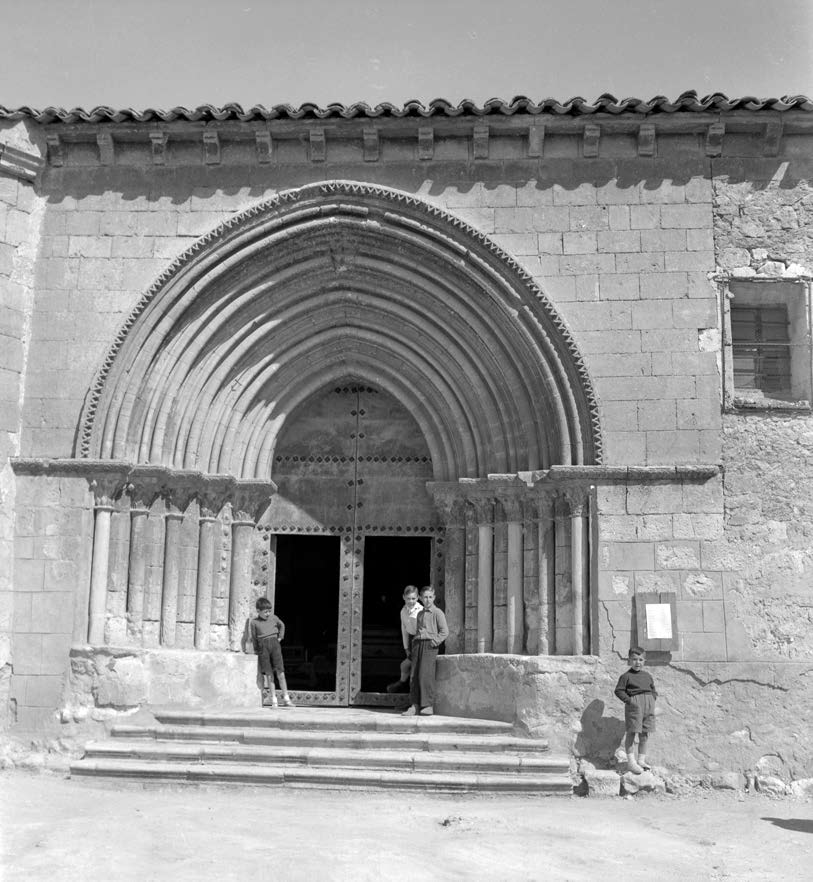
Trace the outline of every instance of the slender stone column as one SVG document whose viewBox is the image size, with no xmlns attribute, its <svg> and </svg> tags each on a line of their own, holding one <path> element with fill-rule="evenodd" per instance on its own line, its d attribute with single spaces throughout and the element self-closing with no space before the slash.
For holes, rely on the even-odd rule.
<svg viewBox="0 0 813 882">
<path fill-rule="evenodd" d="M 123 488 L 123 475 L 116 472 L 101 475 L 90 482 L 94 495 L 94 528 L 89 603 L 88 642 L 93 645 L 102 645 L 104 640 L 110 543 L 111 514 L 115 506 L 114 502 Z"/>
<path fill-rule="evenodd" d="M 210 637 L 213 586 L 217 564 L 216 551 L 219 545 L 219 537 L 221 525 L 218 515 L 224 504 L 224 496 L 228 488 L 227 481 L 206 480 L 206 486 L 197 495 L 199 507 L 199 534 L 196 595 L 194 645 L 198 650 L 208 650 Z"/>
<path fill-rule="evenodd" d="M 271 482 L 255 481 L 241 481 L 236 484 L 232 504 L 233 517 L 232 524 L 232 550 L 230 580 L 229 611 L 229 638 L 230 648 L 234 651 L 239 651 L 246 620 L 251 612 L 251 580 L 253 533 L 257 521 L 269 503 L 271 496 L 277 488 Z"/>
<path fill-rule="evenodd" d="M 157 481 L 146 476 L 128 483 L 127 492 L 130 497 L 130 535 L 128 569 L 127 602 L 127 622 L 128 636 L 137 642 L 141 641 L 143 626 L 144 598 L 146 575 L 146 545 L 148 540 L 147 523 L 150 508 L 158 494 L 159 488 Z"/>
<path fill-rule="evenodd" d="M 465 626 L 464 653 L 473 653 L 477 652 L 477 631 L 478 615 L 477 611 L 478 593 L 478 530 L 476 512 L 473 504 L 467 503 L 464 507 L 465 585 Z"/>
<path fill-rule="evenodd" d="M 450 632 L 446 642 L 446 652 L 451 653 L 462 652 L 464 648 L 465 630 L 465 570 L 464 505 L 462 500 L 448 497 L 435 500 L 445 526 L 445 559 L 444 563 L 445 601 L 445 613 Z"/>
<path fill-rule="evenodd" d="M 166 647 L 174 647 L 175 643 L 177 611 L 178 607 L 180 535 L 185 506 L 181 507 L 181 503 L 173 491 L 165 494 L 164 537 L 164 552 L 162 582 L 160 644 Z"/>
<path fill-rule="evenodd" d="M 572 654 L 577 655 L 584 653 L 586 628 L 585 624 L 587 608 L 587 590 L 588 510 L 586 490 L 580 486 L 567 489 L 565 495 L 569 505 L 571 526 L 571 577 L 572 581 L 573 615 L 572 625 L 573 629 Z"/>
<path fill-rule="evenodd" d="M 110 526 L 113 507 L 109 502 L 97 501 L 94 507 L 94 535 L 91 577 L 89 612 L 88 642 L 96 646 L 104 643 L 104 631 L 109 551 Z"/>
<path fill-rule="evenodd" d="M 478 594 L 477 598 L 478 618 L 477 653 L 491 652 L 493 643 L 493 531 L 494 506 L 491 499 L 474 500 L 478 526 Z"/>
<path fill-rule="evenodd" d="M 523 572 L 523 530 L 521 502 L 519 498 L 506 498 L 501 500 L 507 523 L 507 575 L 506 610 L 507 653 L 518 654 L 523 653 L 524 637 Z"/>
<path fill-rule="evenodd" d="M 538 599 L 540 611 L 539 626 L 539 642 L 538 653 L 543 654 L 555 654 L 558 650 L 556 644 L 557 614 L 555 592 L 555 535 L 554 494 L 550 492 L 542 492 L 536 502 L 538 513 L 537 528 L 538 558 Z"/>
<path fill-rule="evenodd" d="M 275 605 L 277 558 L 277 535 L 272 533 L 268 539 L 268 564 L 266 597 Z"/>
</svg>

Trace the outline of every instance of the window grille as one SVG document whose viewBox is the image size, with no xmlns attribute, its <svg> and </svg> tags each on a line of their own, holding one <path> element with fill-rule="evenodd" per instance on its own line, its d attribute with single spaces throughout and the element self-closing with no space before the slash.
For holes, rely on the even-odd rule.
<svg viewBox="0 0 813 882">
<path fill-rule="evenodd" d="M 759 306 L 740 306 L 731 304 L 731 323 L 734 387 L 737 392 L 758 391 L 771 398 L 787 400 L 793 400 L 791 376 L 791 346 L 787 307 L 783 305 Z"/>
</svg>

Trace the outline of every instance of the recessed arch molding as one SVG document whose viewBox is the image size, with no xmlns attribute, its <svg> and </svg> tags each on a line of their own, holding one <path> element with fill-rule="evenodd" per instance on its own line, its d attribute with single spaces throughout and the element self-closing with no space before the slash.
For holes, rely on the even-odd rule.
<svg viewBox="0 0 813 882">
<path fill-rule="evenodd" d="M 397 398 L 416 418 L 432 453 L 435 480 L 442 481 L 603 462 L 597 400 L 585 365 L 562 318 L 527 272 L 491 240 L 454 216 L 408 193 L 356 182 L 331 181 L 285 191 L 238 214 L 198 240 L 160 275 L 128 316 L 97 373 L 83 411 L 77 453 L 82 458 L 120 460 L 253 479 L 271 479 L 274 447 L 288 416 L 323 384 L 348 377 L 376 384 Z"/>
</svg>

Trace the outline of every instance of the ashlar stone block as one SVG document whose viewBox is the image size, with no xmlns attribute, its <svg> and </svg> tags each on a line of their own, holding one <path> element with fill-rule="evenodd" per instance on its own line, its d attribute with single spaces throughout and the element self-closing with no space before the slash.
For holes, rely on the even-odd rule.
<svg viewBox="0 0 813 882">
<path fill-rule="evenodd" d="M 680 639 L 682 660 L 687 661 L 726 661 L 726 642 L 724 633 L 683 633 Z"/>
<path fill-rule="evenodd" d="M 699 546 L 697 542 L 667 542 L 658 544 L 656 548 L 656 557 L 658 569 L 673 569 L 682 570 L 699 568 L 700 564 L 699 553 Z"/>
</svg>

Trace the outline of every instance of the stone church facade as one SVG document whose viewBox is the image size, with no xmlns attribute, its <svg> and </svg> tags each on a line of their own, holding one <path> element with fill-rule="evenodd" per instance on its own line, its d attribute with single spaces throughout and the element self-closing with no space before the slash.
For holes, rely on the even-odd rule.
<svg viewBox="0 0 813 882">
<path fill-rule="evenodd" d="M 2 717 L 5 729 L 48 732 L 119 717 L 147 704 L 254 704 L 253 660 L 241 652 L 244 624 L 258 595 L 270 596 L 293 629 L 288 645 L 299 702 L 329 705 L 386 703 L 387 617 L 397 618 L 401 588 L 409 582 L 435 585 L 452 630 L 439 667 L 440 712 L 509 720 L 595 761 L 609 760 L 624 726 L 611 691 L 631 645 L 644 641 L 660 694 L 659 737 L 667 763 L 686 771 L 764 768 L 789 779 L 813 775 L 810 746 L 813 651 L 813 450 L 811 331 L 813 103 L 803 98 L 763 101 L 688 94 L 676 100 L 429 105 L 177 110 L 169 112 L 0 110 L 0 412 L 0 624 Z"/>
</svg>

